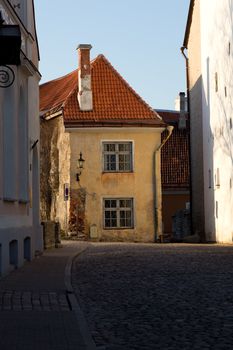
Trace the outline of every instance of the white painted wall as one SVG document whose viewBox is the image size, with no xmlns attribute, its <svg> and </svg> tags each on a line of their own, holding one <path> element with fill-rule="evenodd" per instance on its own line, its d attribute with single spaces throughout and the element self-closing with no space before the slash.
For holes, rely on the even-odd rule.
<svg viewBox="0 0 233 350">
<path fill-rule="evenodd" d="M 233 72 L 233 0 L 200 0 L 201 43 L 201 64 L 203 88 L 202 94 L 203 124 L 203 142 L 204 164 L 204 184 L 205 191 L 204 195 L 205 207 L 205 227 L 208 240 L 215 240 L 219 242 L 232 242 L 233 231 L 233 130 L 230 117 L 233 124 L 233 86 L 232 82 Z M 219 169 L 220 181 L 220 186 L 217 186 L 217 169 Z M 216 89 L 216 72 L 218 83 L 218 92 Z"/>
<path fill-rule="evenodd" d="M 19 24 L 22 35 L 22 48 L 26 56 L 26 60 L 22 55 L 20 67 L 12 66 L 15 73 L 15 81 L 11 87 L 6 89 L 0 88 L 0 207 L 0 274 L 7 274 L 13 267 L 10 263 L 10 258 L 9 246 L 10 242 L 16 240 L 18 248 L 17 249 L 18 258 L 17 267 L 21 266 L 24 262 L 24 239 L 29 237 L 31 241 L 31 259 L 35 254 L 35 250 L 42 250 L 43 242 L 39 214 L 39 145 L 38 143 L 32 151 L 31 147 L 34 141 L 39 140 L 39 92 L 38 87 L 40 75 L 36 67 L 38 67 L 38 50 L 35 38 L 32 0 L 28 1 L 21 0 L 21 12 L 16 9 L 18 15 L 22 16 L 24 27 L 19 21 L 16 14 L 5 0 L 0 0 L 0 10 L 7 24 Z M 32 35 L 32 36 L 27 35 L 25 26 Z"/>
</svg>

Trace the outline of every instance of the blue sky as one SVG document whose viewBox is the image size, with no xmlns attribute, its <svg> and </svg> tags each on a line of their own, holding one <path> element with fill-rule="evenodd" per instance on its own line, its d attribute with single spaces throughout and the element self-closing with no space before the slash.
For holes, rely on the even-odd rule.
<svg viewBox="0 0 233 350">
<path fill-rule="evenodd" d="M 189 0 L 87 0 L 68 0 L 64 1 L 58 0 L 35 0 L 37 28 L 40 50 L 40 71 L 43 77 L 41 82 L 45 82 L 66 74 L 77 68 L 78 61 L 76 47 L 81 43 L 87 43 L 92 45 L 91 58 L 95 58 L 100 53 L 104 54 L 111 63 L 128 82 L 151 107 L 162 109 L 174 109 L 174 101 L 179 92 L 186 90 L 185 75 L 185 63 L 179 49 L 182 45 L 188 12 Z"/>
</svg>

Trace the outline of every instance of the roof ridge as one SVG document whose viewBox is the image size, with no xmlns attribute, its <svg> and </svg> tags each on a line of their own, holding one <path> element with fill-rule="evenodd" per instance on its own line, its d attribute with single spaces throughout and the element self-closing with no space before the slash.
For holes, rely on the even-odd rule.
<svg viewBox="0 0 233 350">
<path fill-rule="evenodd" d="M 154 113 L 156 117 L 160 120 L 162 120 L 162 119 L 156 111 L 145 101 L 144 100 L 131 86 L 123 77 L 103 54 L 99 54 L 93 62 L 95 64 L 99 59 L 103 59 L 104 62 L 111 68 L 115 75 L 121 79 L 122 81 L 127 87 L 136 97 L 141 102 L 152 112 Z"/>
</svg>

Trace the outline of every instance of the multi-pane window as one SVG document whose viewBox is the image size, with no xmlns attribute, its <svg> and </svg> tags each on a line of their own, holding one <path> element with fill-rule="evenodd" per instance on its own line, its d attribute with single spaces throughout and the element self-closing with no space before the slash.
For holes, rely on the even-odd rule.
<svg viewBox="0 0 233 350">
<path fill-rule="evenodd" d="M 103 164 L 104 171 L 109 172 L 130 172 L 133 170 L 132 167 L 132 142 L 104 142 L 103 145 L 103 154 L 104 166 Z"/>
<path fill-rule="evenodd" d="M 117 198 L 112 199 L 104 199 L 104 228 L 107 229 L 114 228 L 118 229 L 127 228 L 133 228 L 134 224 L 133 223 L 133 199 L 131 198 Z"/>
</svg>

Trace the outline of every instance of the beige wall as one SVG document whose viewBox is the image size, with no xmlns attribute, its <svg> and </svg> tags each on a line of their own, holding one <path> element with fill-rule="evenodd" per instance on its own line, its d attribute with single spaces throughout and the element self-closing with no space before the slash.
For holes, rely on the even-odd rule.
<svg viewBox="0 0 233 350">
<path fill-rule="evenodd" d="M 157 129 L 145 129 L 139 128 L 135 130 L 125 129 L 116 130 L 112 129 L 103 129 L 99 129 L 77 132 L 73 131 L 70 135 L 71 151 L 71 191 L 77 194 L 80 188 L 75 176 L 77 163 L 80 151 L 82 152 L 85 160 L 85 168 L 81 176 L 80 185 L 85 189 L 84 193 L 85 199 L 85 212 L 82 218 L 85 232 L 88 233 L 91 225 L 97 225 L 98 239 L 107 240 L 122 240 L 151 242 L 155 240 L 154 223 L 153 165 L 154 157 L 154 151 L 160 143 L 160 131 Z M 103 198 L 107 197 L 111 198 L 118 197 L 123 197 L 134 198 L 134 229 L 114 230 L 107 230 L 103 228 Z M 133 165 L 134 171 L 131 173 L 103 173 L 102 162 L 102 141 L 133 141 Z M 75 210 L 74 204 L 71 210 Z"/>
</svg>

